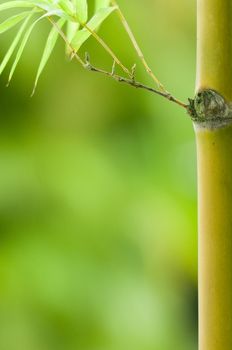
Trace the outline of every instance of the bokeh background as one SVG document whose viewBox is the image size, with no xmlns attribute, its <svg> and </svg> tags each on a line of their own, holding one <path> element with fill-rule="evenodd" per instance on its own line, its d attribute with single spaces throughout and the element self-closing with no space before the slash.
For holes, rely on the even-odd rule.
<svg viewBox="0 0 232 350">
<path fill-rule="evenodd" d="M 6 89 L 8 70 L 0 77 L 0 316 L 0 350 L 191 350 L 197 348 L 197 263 L 196 160 L 193 128 L 184 110 L 157 96 L 119 84 L 105 77 L 85 71 L 75 62 L 68 62 L 64 55 L 64 44 L 60 41 L 40 81 L 35 96 L 30 98 L 37 67 L 40 59 L 49 26 L 46 22 L 37 26 L 18 67 L 12 85 Z M 184 102 L 194 94 L 195 69 L 195 0 L 152 0 L 134 1 L 118 0 L 152 68 L 166 87 Z M 129 67 L 138 60 L 115 14 L 107 20 L 100 33 Z M 111 58 L 91 38 L 80 53 L 88 51 L 94 64 L 110 70 Z M 2 58 L 16 32 L 12 30 L 0 37 L 0 53 Z M 139 80 L 153 84 L 139 63 L 137 73 Z"/>
</svg>

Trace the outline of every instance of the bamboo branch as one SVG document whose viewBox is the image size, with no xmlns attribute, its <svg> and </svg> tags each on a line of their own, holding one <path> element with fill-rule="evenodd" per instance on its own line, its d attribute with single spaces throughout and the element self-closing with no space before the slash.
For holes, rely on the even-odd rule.
<svg viewBox="0 0 232 350">
<path fill-rule="evenodd" d="M 117 82 L 126 84 L 138 89 L 143 89 L 163 97 L 172 102 L 175 103 L 184 108 L 187 109 L 188 105 L 180 101 L 173 96 L 169 93 L 163 92 L 152 87 L 146 85 L 140 82 L 135 80 L 135 78 L 134 73 L 131 79 L 126 78 L 119 75 L 115 74 L 114 67 L 115 64 L 113 64 L 113 67 L 111 72 L 101 69 L 97 68 L 91 64 L 89 60 L 89 56 L 87 55 L 88 59 L 86 61 L 85 68 L 90 71 L 96 72 L 107 76 L 112 78 L 117 81 Z M 132 68 L 132 73 L 134 70 L 134 65 Z"/>
<path fill-rule="evenodd" d="M 82 66 L 84 68 L 90 71 L 99 73 L 112 78 L 117 82 L 126 84 L 138 89 L 143 89 L 163 97 L 168 100 L 179 105 L 180 106 L 188 110 L 188 105 L 180 101 L 171 94 L 165 91 L 161 91 L 148 86 L 135 80 L 135 74 L 136 64 L 132 67 L 131 71 L 127 70 L 129 78 L 124 77 L 119 75 L 115 73 L 115 66 L 117 62 L 114 59 L 113 66 L 111 72 L 101 69 L 97 68 L 90 63 L 89 55 L 86 53 L 85 61 L 79 56 L 68 40 L 66 36 L 56 23 L 50 16 L 48 19 L 51 23 L 57 30 L 61 37 L 69 48 L 72 53 L 72 57 L 74 57 Z"/>
</svg>

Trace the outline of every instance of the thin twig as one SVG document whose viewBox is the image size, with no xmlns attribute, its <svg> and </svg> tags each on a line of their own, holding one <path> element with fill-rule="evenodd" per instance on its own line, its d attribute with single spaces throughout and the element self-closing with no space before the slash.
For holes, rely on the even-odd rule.
<svg viewBox="0 0 232 350">
<path fill-rule="evenodd" d="M 156 89 L 148 86 L 135 80 L 135 78 L 134 77 L 130 79 L 120 76 L 114 73 L 114 70 L 111 71 L 113 72 L 109 72 L 105 70 L 97 68 L 91 64 L 89 59 L 89 55 L 87 55 L 88 59 L 86 62 L 85 68 L 90 71 L 96 72 L 107 76 L 112 78 L 118 82 L 120 83 L 124 83 L 138 89 L 143 89 L 159 95 L 167 99 L 172 102 L 177 104 L 186 109 L 187 109 L 188 105 L 180 101 L 170 94 Z"/>
</svg>

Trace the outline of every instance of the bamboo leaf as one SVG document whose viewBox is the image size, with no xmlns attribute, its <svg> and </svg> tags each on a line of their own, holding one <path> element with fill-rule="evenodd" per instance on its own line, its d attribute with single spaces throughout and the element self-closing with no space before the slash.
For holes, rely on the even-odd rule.
<svg viewBox="0 0 232 350">
<path fill-rule="evenodd" d="M 2 73 L 11 57 L 16 47 L 19 42 L 26 27 L 29 21 L 33 14 L 32 12 L 31 15 L 29 15 L 23 23 L 13 41 L 4 58 L 0 66 L 0 74 Z"/>
<path fill-rule="evenodd" d="M 65 15 L 68 19 L 70 15 L 71 12 L 71 16 L 73 15 L 73 11 L 72 12 L 70 11 L 74 8 L 67 10 L 67 6 L 57 6 L 61 3 L 58 4 L 58 0 L 57 2 L 41 0 L 40 1 L 36 0 L 30 0 L 35 4 L 33 5 L 41 9 L 42 9 L 47 12 L 52 12 L 52 11 L 56 12 L 56 15 L 60 17 L 65 17 Z M 65 1 L 66 3 L 66 0 L 62 0 Z"/>
<path fill-rule="evenodd" d="M 5 2 L 1 4 L 0 5 L 0 12 L 4 10 L 20 8 L 33 8 L 37 7 L 42 9 L 48 12 L 57 10 L 57 12 L 60 11 L 60 16 L 59 14 L 60 18 L 63 12 L 57 5 L 54 1 L 54 3 L 52 2 L 42 0 L 38 0 L 24 1 L 15 0 L 13 1 Z M 68 1 L 66 0 L 62 0 L 66 3 Z"/>
<path fill-rule="evenodd" d="M 44 50 L 40 63 L 37 73 L 36 77 L 32 94 L 33 95 L 35 91 L 39 78 L 41 74 L 44 69 L 47 62 L 55 46 L 58 39 L 59 33 L 57 30 L 58 29 L 54 26 L 53 26 L 48 36 Z M 61 19 L 57 21 L 57 26 L 60 28 L 62 28 L 65 22 L 65 19 Z"/>
<path fill-rule="evenodd" d="M 93 31 L 95 31 L 105 20 L 116 8 L 117 7 L 110 7 L 106 8 L 103 8 L 98 11 L 87 24 L 88 27 Z M 80 48 L 91 35 L 91 32 L 85 28 L 83 28 L 83 29 L 77 32 L 73 39 L 71 43 L 71 46 L 75 49 L 76 53 Z"/>
<path fill-rule="evenodd" d="M 88 5 L 87 0 L 76 0 L 76 14 L 78 18 L 81 23 L 86 23 L 88 19 Z"/>
<path fill-rule="evenodd" d="M 14 61 L 9 75 L 8 83 L 8 85 L 11 80 L 18 63 L 21 57 L 28 40 L 30 36 L 32 31 L 37 23 L 43 19 L 43 18 L 51 16 L 57 13 L 53 11 L 51 12 L 49 12 L 40 17 L 30 25 L 30 26 L 27 30 L 24 36 L 17 52 L 16 57 Z"/>
<path fill-rule="evenodd" d="M 75 14 L 73 3 L 68 0 L 59 0 L 58 5 L 59 3 L 60 8 L 69 16 L 73 17 Z"/>
<path fill-rule="evenodd" d="M 110 3 L 110 0 L 95 0 L 95 10 L 96 12 L 103 8 L 105 8 L 109 7 Z"/>
<path fill-rule="evenodd" d="M 11 1 L 0 4 L 0 11 L 6 10 L 14 8 L 29 8 L 27 7 L 31 8 L 35 6 L 35 4 L 31 1 L 20 1 L 14 0 L 16 1 Z"/>
<path fill-rule="evenodd" d="M 23 20 L 30 12 L 22 12 L 22 13 L 15 15 L 9 18 L 0 24 L 0 34 L 4 33 L 5 32 L 13 27 Z"/>
<path fill-rule="evenodd" d="M 67 21 L 67 23 L 66 36 L 69 43 L 71 43 L 80 26 L 81 25 L 77 22 Z M 70 47 L 69 45 L 66 45 L 66 52 L 67 56 L 70 56 L 71 52 Z"/>
</svg>

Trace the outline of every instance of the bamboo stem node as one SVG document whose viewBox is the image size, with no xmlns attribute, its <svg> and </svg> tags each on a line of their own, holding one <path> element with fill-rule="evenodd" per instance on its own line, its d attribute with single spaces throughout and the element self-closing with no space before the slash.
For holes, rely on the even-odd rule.
<svg viewBox="0 0 232 350">
<path fill-rule="evenodd" d="M 198 92 L 194 99 L 189 99 L 189 103 L 187 111 L 194 123 L 201 126 L 211 128 L 219 127 L 228 124 L 232 122 L 232 103 L 226 101 L 222 95 L 215 91 L 210 89 L 206 89 Z"/>
</svg>

